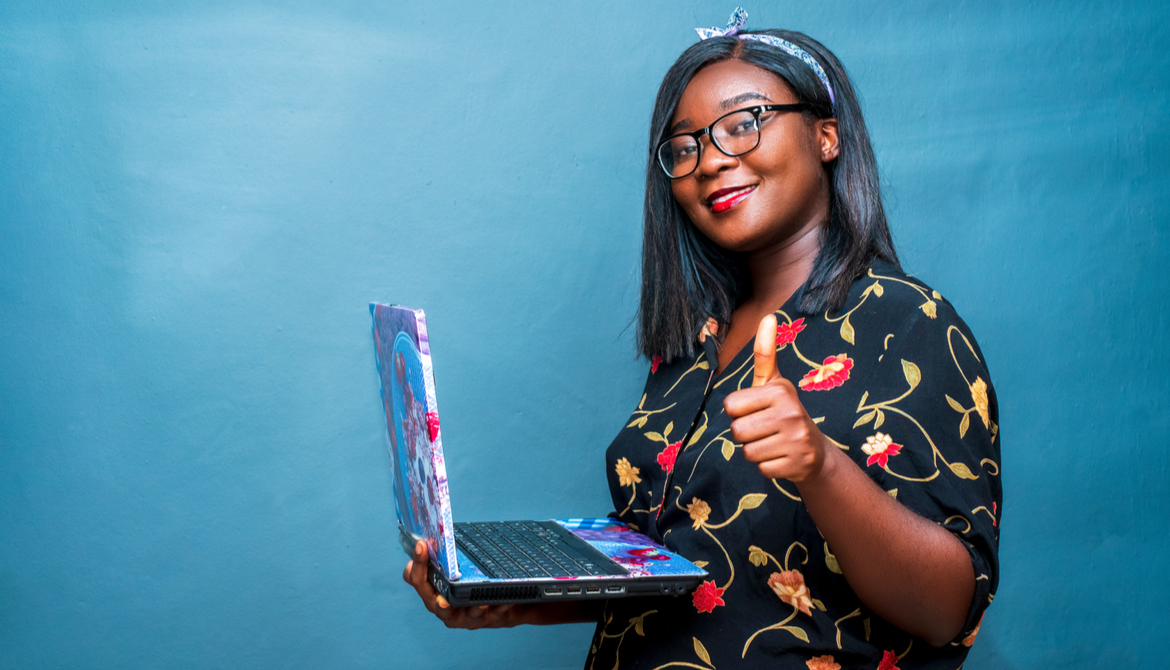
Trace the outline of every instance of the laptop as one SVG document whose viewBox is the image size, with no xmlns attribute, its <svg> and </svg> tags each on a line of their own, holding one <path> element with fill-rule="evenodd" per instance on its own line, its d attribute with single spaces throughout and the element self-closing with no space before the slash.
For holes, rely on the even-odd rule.
<svg viewBox="0 0 1170 670">
<path fill-rule="evenodd" d="M 429 554 L 429 577 L 436 589 L 454 606 L 480 605 L 689 593 L 708 575 L 706 571 L 613 518 L 584 518 L 525 521 L 453 523 L 426 320 L 422 310 L 372 302 L 370 306 L 383 408 L 385 413 L 400 543 L 407 555 L 412 557 L 416 541 L 425 540 Z"/>
</svg>

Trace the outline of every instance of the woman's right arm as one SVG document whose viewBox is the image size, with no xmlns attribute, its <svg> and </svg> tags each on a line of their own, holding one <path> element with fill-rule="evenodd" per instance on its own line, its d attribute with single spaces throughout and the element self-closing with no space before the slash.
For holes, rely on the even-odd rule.
<svg viewBox="0 0 1170 670">
<path fill-rule="evenodd" d="M 407 562 L 402 579 L 415 588 L 425 607 L 449 628 L 477 629 L 482 628 L 506 628 L 524 624 L 541 625 L 594 622 L 598 620 L 602 606 L 600 601 L 570 602 L 461 607 L 453 607 L 434 589 L 428 578 L 428 565 L 426 544 L 420 540 L 415 546 L 415 558 Z"/>
</svg>

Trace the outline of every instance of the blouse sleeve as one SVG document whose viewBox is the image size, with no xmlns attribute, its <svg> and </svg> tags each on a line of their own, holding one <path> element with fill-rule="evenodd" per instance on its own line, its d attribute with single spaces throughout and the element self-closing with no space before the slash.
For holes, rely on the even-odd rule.
<svg viewBox="0 0 1170 670">
<path fill-rule="evenodd" d="M 958 642 L 970 645 L 983 613 L 994 596 L 998 580 L 998 527 L 1002 494 L 1000 481 L 997 401 L 983 357 L 969 329 L 947 303 L 940 301 L 933 313 L 917 310 L 885 338 L 884 349 L 866 376 L 848 450 L 871 478 L 909 509 L 951 531 L 970 552 L 977 588 Z"/>
</svg>

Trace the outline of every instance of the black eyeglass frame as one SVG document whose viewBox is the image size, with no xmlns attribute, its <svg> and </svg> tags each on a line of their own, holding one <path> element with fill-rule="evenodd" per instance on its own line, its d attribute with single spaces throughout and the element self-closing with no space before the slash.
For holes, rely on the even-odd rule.
<svg viewBox="0 0 1170 670">
<path fill-rule="evenodd" d="M 669 179 L 674 180 L 684 178 L 692 174 L 701 162 L 703 147 L 701 139 L 704 135 L 710 137 L 712 144 L 723 154 L 730 157 L 742 156 L 758 147 L 762 136 L 762 125 L 759 120 L 762 113 L 769 112 L 784 112 L 807 111 L 812 110 L 812 105 L 805 103 L 793 103 L 791 104 L 774 104 L 749 107 L 733 110 L 721 116 L 708 126 L 699 130 L 674 134 L 666 138 L 657 145 L 655 152 L 655 158 L 660 167 Z M 731 153 L 723 148 L 716 139 L 712 131 L 721 122 L 727 117 L 744 112 L 749 112 L 753 115 L 757 128 L 757 135 L 756 142 L 750 149 L 737 153 Z M 684 136 L 693 138 L 698 146 L 698 155 L 694 165 L 690 171 L 682 175 L 675 176 L 670 173 L 663 161 L 661 153 L 663 146 L 675 139 Z"/>
</svg>

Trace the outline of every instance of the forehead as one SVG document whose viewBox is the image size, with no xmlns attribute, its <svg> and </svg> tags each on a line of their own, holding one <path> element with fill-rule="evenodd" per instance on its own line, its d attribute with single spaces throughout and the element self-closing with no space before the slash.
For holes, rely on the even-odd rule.
<svg viewBox="0 0 1170 670">
<path fill-rule="evenodd" d="M 750 100 L 769 101 L 780 104 L 798 101 L 787 84 L 781 77 L 760 67 L 738 60 L 729 60 L 710 64 L 700 69 L 691 79 L 680 98 L 671 122 L 676 125 L 679 121 L 690 120 L 692 125 L 709 116 L 708 123 L 721 113 L 737 107 L 753 104 Z M 740 104 L 727 104 L 737 98 L 749 100 Z M 752 93 L 759 95 L 752 98 Z"/>
</svg>

